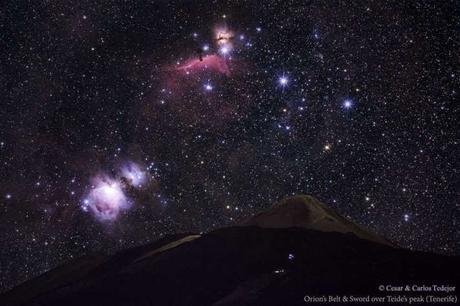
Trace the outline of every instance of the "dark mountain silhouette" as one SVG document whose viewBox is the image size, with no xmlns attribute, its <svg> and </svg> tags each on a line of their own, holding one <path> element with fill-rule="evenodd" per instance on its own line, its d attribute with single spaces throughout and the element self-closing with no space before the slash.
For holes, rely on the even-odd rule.
<svg viewBox="0 0 460 306">
<path fill-rule="evenodd" d="M 342 217 L 312 197 L 301 196 L 289 198 L 275 205 L 269 210 L 244 221 L 237 226 L 219 229 L 202 235 L 184 234 L 170 236 L 151 244 L 126 250 L 112 256 L 87 256 L 66 264 L 21 285 L 0 297 L 0 305 L 216 305 L 305 305 L 304 295 L 388 295 L 377 290 L 379 285 L 403 285 L 422 284 L 455 285 L 459 278 L 459 257 L 446 256 L 402 249 L 385 239 L 364 229 Z"/>
</svg>

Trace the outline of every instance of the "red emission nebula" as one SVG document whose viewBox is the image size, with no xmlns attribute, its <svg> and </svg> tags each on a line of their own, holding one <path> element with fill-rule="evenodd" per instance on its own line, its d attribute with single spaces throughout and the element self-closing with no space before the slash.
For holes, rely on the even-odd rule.
<svg viewBox="0 0 460 306">
<path fill-rule="evenodd" d="M 185 73 L 187 75 L 201 71 L 203 72 L 207 70 L 214 71 L 219 73 L 224 74 L 229 77 L 230 75 L 230 70 L 228 62 L 229 60 L 217 55 L 205 55 L 201 60 L 197 58 L 189 60 L 185 63 L 176 67 L 175 69 L 176 71 Z"/>
<path fill-rule="evenodd" d="M 229 54 L 223 54 L 210 52 L 206 54 L 195 54 L 187 60 L 178 62 L 174 65 L 166 65 L 159 90 L 155 92 L 151 100 L 153 103 L 151 111 L 160 108 L 168 108 L 173 115 L 190 124 L 211 127 L 220 127 L 241 117 L 252 100 L 245 79 L 248 75 L 243 62 Z"/>
</svg>

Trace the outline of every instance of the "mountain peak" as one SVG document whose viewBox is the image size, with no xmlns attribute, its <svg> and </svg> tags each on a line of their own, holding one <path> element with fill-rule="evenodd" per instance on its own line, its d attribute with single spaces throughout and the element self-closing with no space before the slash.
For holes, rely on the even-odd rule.
<svg viewBox="0 0 460 306">
<path fill-rule="evenodd" d="M 367 230 L 340 215 L 312 196 L 306 195 L 299 195 L 286 198 L 275 204 L 268 210 L 260 213 L 245 221 L 240 225 L 247 226 L 256 226 L 264 228 L 284 228 L 297 227 L 327 232 L 351 233 L 362 239 L 366 239 L 372 241 L 395 247 L 395 245 L 386 239 Z"/>
<path fill-rule="evenodd" d="M 274 205 L 268 210 L 253 217 L 240 226 L 222 228 L 198 235 L 188 233 L 171 235 L 149 244 L 128 249 L 107 257 L 86 257 L 59 267 L 0 296 L 0 305 L 22 306 L 43 305 L 53 306 L 68 305 L 110 305 L 114 306 L 143 305 L 304 305 L 304 295 L 341 294 L 358 291 L 364 294 L 373 294 L 383 280 L 388 283 L 437 282 L 454 283 L 459 277 L 457 270 L 452 268 L 459 265 L 459 258 L 393 248 L 391 243 L 344 218 L 313 197 L 304 195 L 287 198 Z M 350 237 L 350 233 L 360 238 Z"/>
</svg>

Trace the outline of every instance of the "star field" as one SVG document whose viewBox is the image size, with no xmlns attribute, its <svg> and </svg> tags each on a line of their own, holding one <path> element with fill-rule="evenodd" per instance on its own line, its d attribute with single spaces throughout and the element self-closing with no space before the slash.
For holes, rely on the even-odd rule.
<svg viewBox="0 0 460 306">
<path fill-rule="evenodd" d="M 347 1 L 136 1 L 132 3 L 77 1 L 28 2 L 10 1 L 0 9 L 0 94 L 0 291 L 7 289 L 71 259 L 96 252 L 110 252 L 146 243 L 175 232 L 200 232 L 232 224 L 259 211 L 286 196 L 301 193 L 313 195 L 348 218 L 410 249 L 460 255 L 460 179 L 459 90 L 460 11 L 456 1 L 421 2 Z"/>
</svg>

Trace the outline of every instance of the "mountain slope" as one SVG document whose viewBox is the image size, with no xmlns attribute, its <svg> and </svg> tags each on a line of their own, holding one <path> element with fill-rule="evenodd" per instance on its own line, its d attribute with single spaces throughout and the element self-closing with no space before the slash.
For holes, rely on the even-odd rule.
<svg viewBox="0 0 460 306">
<path fill-rule="evenodd" d="M 327 217 L 335 218 L 338 228 L 318 226 L 322 221 L 312 222 L 318 229 L 309 229 L 304 226 L 292 227 L 289 220 L 279 219 L 280 214 L 271 212 L 265 220 L 260 215 L 246 222 L 258 222 L 272 227 L 244 226 L 224 228 L 200 235 L 185 234 L 167 238 L 152 244 L 124 251 L 93 265 L 84 273 L 75 273 L 64 266 L 55 270 L 63 272 L 61 285 L 45 288 L 51 272 L 29 282 L 27 287 L 19 287 L 0 298 L 0 305 L 109 305 L 113 306 L 130 305 L 216 305 L 305 305 L 303 299 L 305 295 L 366 294 L 379 295 L 378 286 L 384 284 L 455 284 L 460 276 L 454 267 L 460 264 L 459 258 L 406 250 L 370 240 L 358 238 L 354 227 L 326 209 Z M 40 294 L 30 295 L 26 288 L 41 288 Z M 311 220 L 317 220 L 318 213 L 310 212 L 309 217 L 317 216 Z M 273 228 L 273 223 L 288 225 Z M 299 220 L 299 224 L 311 224 L 305 221 Z M 280 205 L 275 205 L 273 209 L 278 209 Z"/>
<path fill-rule="evenodd" d="M 262 212 L 247 220 L 240 224 L 244 226 L 249 226 L 253 225 L 265 228 L 282 228 L 297 227 L 327 232 L 353 233 L 360 238 L 396 247 L 396 245 L 385 239 L 361 227 L 341 216 L 331 209 L 313 197 L 304 195 L 287 198 L 274 205 L 269 210 Z"/>
</svg>

